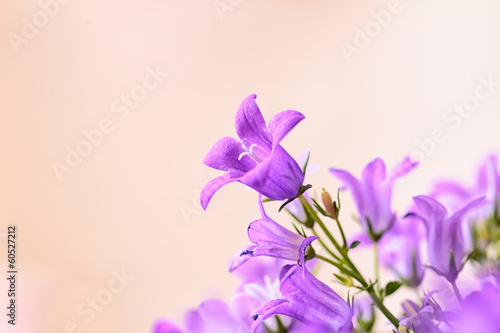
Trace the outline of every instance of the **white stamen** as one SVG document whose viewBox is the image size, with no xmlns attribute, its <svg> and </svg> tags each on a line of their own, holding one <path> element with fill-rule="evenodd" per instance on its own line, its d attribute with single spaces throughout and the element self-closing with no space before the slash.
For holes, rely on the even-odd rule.
<svg viewBox="0 0 500 333">
<path fill-rule="evenodd" d="M 250 156 L 254 161 L 258 162 L 260 160 L 253 152 L 253 148 L 258 145 L 257 144 L 253 144 L 248 148 L 243 144 L 242 143 L 242 148 L 246 151 L 239 155 L 238 160 L 240 160 L 245 156 Z"/>
</svg>

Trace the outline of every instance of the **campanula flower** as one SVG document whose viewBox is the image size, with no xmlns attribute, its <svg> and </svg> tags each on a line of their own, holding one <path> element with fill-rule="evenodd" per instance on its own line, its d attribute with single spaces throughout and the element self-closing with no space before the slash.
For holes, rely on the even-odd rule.
<svg viewBox="0 0 500 333">
<path fill-rule="evenodd" d="M 425 272 L 422 264 L 421 253 L 422 244 L 425 239 L 425 231 L 419 219 L 413 216 L 409 216 L 402 218 L 397 218 L 392 228 L 384 234 L 379 244 L 379 259 L 381 264 L 390 269 L 404 284 L 414 287 L 418 286 L 421 282 Z"/>
<path fill-rule="evenodd" d="M 251 258 L 259 256 L 266 256 L 297 261 L 300 247 L 304 239 L 304 237 L 283 227 L 266 215 L 260 195 L 259 197 L 259 207 L 262 218 L 251 223 L 247 230 L 248 236 L 252 244 L 244 248 L 232 261 L 230 268 L 231 272 Z"/>
<path fill-rule="evenodd" d="M 275 315 L 280 314 L 294 318 L 306 325 L 314 327 L 316 332 L 352 332 L 353 328 L 352 319 L 352 311 L 348 304 L 338 294 L 325 284 L 314 277 L 306 267 L 305 256 L 305 251 L 312 241 L 319 237 L 314 236 L 310 236 L 303 241 L 300 249 L 299 264 L 285 266 L 282 270 L 280 278 L 280 291 L 284 297 L 267 302 L 256 310 L 255 321 L 252 325 L 251 330 L 252 333 L 256 332 L 262 321 Z"/>
<path fill-rule="evenodd" d="M 445 207 L 439 202 L 431 197 L 421 195 L 413 198 L 416 205 L 419 211 L 418 215 L 423 221 L 426 227 L 428 252 L 428 256 L 430 263 L 432 269 L 452 283 L 455 281 L 463 266 L 463 260 L 466 254 L 462 226 L 463 219 L 465 214 L 482 203 L 484 197 L 476 199 L 470 202 L 451 216 L 449 216 Z"/>
<path fill-rule="evenodd" d="M 446 319 L 444 314 L 440 307 L 432 299 L 432 295 L 436 292 L 430 292 L 422 300 L 422 305 L 418 306 L 415 302 L 408 300 L 403 302 L 402 305 L 405 315 L 400 321 L 400 324 L 405 326 L 408 328 L 414 328 L 415 332 L 436 333 L 441 333 L 448 332 L 439 328 L 447 325 L 439 325 L 442 320 Z"/>
<path fill-rule="evenodd" d="M 391 200 L 393 184 L 396 179 L 405 175 L 418 165 L 407 158 L 396 167 L 391 174 L 387 174 L 384 162 L 379 157 L 367 165 L 364 169 L 360 181 L 347 171 L 331 168 L 330 171 L 334 176 L 343 182 L 345 187 L 351 192 L 358 211 L 361 224 L 365 232 L 371 236 L 374 240 L 378 240 L 384 232 L 390 228 L 395 220 L 395 216 L 391 208 Z"/>
<path fill-rule="evenodd" d="M 229 137 L 224 137 L 215 144 L 202 162 L 212 168 L 227 172 L 223 175 L 208 182 L 202 191 L 200 199 L 203 209 L 205 209 L 216 191 L 223 186 L 229 183 L 238 181 L 252 188 L 269 199 L 278 200 L 291 199 L 298 195 L 304 179 L 304 175 L 299 165 L 281 146 L 280 142 L 292 128 L 305 118 L 300 112 L 291 110 L 283 111 L 275 115 L 267 126 L 261 113 L 255 101 L 257 95 L 251 95 L 244 99 L 237 111 L 235 123 L 237 134 L 240 140 Z"/>
</svg>

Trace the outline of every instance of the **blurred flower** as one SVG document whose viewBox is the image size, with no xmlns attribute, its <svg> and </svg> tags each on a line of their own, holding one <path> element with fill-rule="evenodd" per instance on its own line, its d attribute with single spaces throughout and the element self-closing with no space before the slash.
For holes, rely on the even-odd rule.
<svg viewBox="0 0 500 333">
<path fill-rule="evenodd" d="M 434 292 L 431 293 L 427 294 L 422 301 L 422 306 L 420 307 L 412 301 L 408 300 L 403 302 L 402 305 L 405 315 L 400 321 L 400 324 L 412 329 L 411 332 L 440 333 L 444 332 L 438 328 L 439 324 L 436 320 L 436 317 L 441 317 L 442 312 L 438 305 L 430 300 Z"/>
<path fill-rule="evenodd" d="M 379 260 L 382 265 L 391 269 L 405 285 L 414 287 L 418 286 L 422 281 L 424 274 L 424 268 L 421 261 L 421 256 L 420 249 L 422 245 L 423 237 L 423 232 L 421 226 L 420 220 L 413 216 L 409 216 L 404 218 L 398 218 L 391 229 L 383 236 L 379 243 Z"/>
<path fill-rule="evenodd" d="M 394 180 L 405 175 L 413 169 L 418 164 L 407 158 L 404 160 L 395 168 L 391 174 L 387 175 L 384 162 L 379 157 L 366 166 L 362 173 L 360 181 L 347 171 L 331 168 L 330 171 L 333 175 L 343 182 L 346 188 L 349 189 L 357 207 L 361 224 L 365 231 L 373 240 L 378 240 L 383 233 L 391 227 L 395 220 L 395 216 L 391 209 L 391 199 Z"/>
<path fill-rule="evenodd" d="M 484 197 L 472 201 L 449 217 L 446 209 L 443 205 L 433 198 L 421 195 L 413 198 L 416 205 L 420 213 L 418 214 L 422 219 L 426 227 L 428 248 L 428 255 L 431 266 L 439 275 L 444 276 L 449 282 L 454 282 L 463 266 L 463 259 L 465 258 L 464 237 L 461 226 L 464 215 L 472 209 L 482 203 Z"/>
<path fill-rule="evenodd" d="M 491 333 L 498 332 L 500 327 L 500 290 L 497 285 L 488 282 L 484 284 L 481 290 L 473 292 L 464 299 L 463 307 L 457 317 L 458 319 L 453 331 L 455 333 L 465 333 L 474 332 Z"/>
<path fill-rule="evenodd" d="M 353 307 L 354 319 L 360 329 L 365 332 L 370 332 L 375 322 L 375 316 L 374 307 L 371 298 L 367 295 L 363 295 L 354 299 Z"/>
<path fill-rule="evenodd" d="M 266 303 L 256 310 L 255 321 L 252 326 L 251 333 L 256 332 L 262 321 L 275 315 L 282 314 L 296 319 L 308 326 L 311 326 L 312 332 L 352 332 L 353 327 L 352 322 L 352 312 L 348 304 L 338 294 L 325 284 L 314 277 L 306 267 L 305 256 L 305 251 L 312 241 L 319 237 L 312 236 L 305 239 L 302 244 L 300 250 L 299 264 L 285 266 L 281 272 L 280 283 L 280 290 L 284 297 L 273 300 Z"/>
<path fill-rule="evenodd" d="M 259 256 L 268 256 L 297 261 L 299 254 L 299 250 L 304 237 L 283 227 L 274 221 L 266 214 L 262 203 L 261 196 L 259 196 L 259 207 L 262 219 L 257 220 L 251 223 L 247 229 L 248 237 L 253 244 L 249 245 L 232 260 L 230 267 L 231 272 L 251 258 Z"/>
<path fill-rule="evenodd" d="M 203 189 L 201 195 L 201 204 L 204 210 L 215 192 L 220 188 L 228 183 L 238 181 L 252 188 L 270 199 L 279 200 L 294 198 L 298 193 L 304 179 L 304 175 L 299 165 L 279 144 L 289 131 L 305 117 L 300 112 L 289 110 L 278 113 L 271 120 L 267 128 L 263 117 L 255 101 L 257 95 L 251 95 L 243 100 L 236 114 L 236 132 L 241 141 L 229 137 L 225 137 L 217 142 L 211 149 L 203 161 L 209 167 L 227 172 L 226 174 L 210 181 Z"/>
</svg>

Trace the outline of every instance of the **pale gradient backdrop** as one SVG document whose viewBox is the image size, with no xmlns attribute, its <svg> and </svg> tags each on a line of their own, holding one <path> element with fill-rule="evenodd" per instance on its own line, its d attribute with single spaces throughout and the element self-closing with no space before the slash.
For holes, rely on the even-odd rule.
<svg viewBox="0 0 500 333">
<path fill-rule="evenodd" d="M 485 0 L 318 1 L 208 0 L 13 1 L 9 0 L 0 3 L 1 62 L 0 95 L 0 308 L 6 309 L 6 225 L 18 225 L 18 326 L 7 326 L 3 309 L 0 313 L 0 331 L 53 333 L 148 332 L 155 319 L 164 316 L 179 320 L 186 309 L 197 306 L 204 297 L 218 297 L 228 300 L 238 281 L 226 271 L 229 258 L 248 242 L 245 232 L 247 224 L 258 217 L 255 193 L 238 184 L 229 185 L 218 194 L 204 213 L 198 203 L 199 192 L 214 173 L 200 163 L 214 142 L 223 136 L 235 136 L 234 116 L 241 99 L 254 92 L 258 95 L 257 101 L 266 119 L 285 109 L 296 109 L 307 117 L 282 143 L 295 156 L 305 149 L 312 149 L 312 162 L 322 167 L 310 177 L 310 183 L 335 191 L 338 185 L 326 171 L 330 167 L 348 168 L 357 174 L 373 157 L 381 156 L 391 167 L 407 154 L 424 157 L 422 166 L 397 187 L 395 205 L 402 212 L 413 195 L 424 193 L 436 177 L 451 176 L 471 182 L 475 166 L 485 153 L 499 149 L 500 85 L 493 86 L 488 97 L 481 87 L 482 99 L 467 118 L 446 111 L 456 103 L 474 103 L 480 76 L 500 82 L 500 2 Z M 70 158 L 71 167 L 63 168 L 70 150 L 78 148 L 86 154 L 81 160 Z M 129 108 L 118 99 L 132 92 L 140 102 Z M 97 296 L 107 301 L 95 312 L 88 303 Z M 346 195 L 343 219 L 349 221 L 353 210 Z M 84 131 L 94 133 L 94 144 L 86 146 Z M 145 77 L 155 70 L 162 72 L 156 81 Z M 125 271 L 129 278 L 121 281 L 114 276 Z M 427 142 L 427 156 L 416 142 Z M 438 143 L 428 144 L 437 128 Z M 371 37 L 359 33 L 367 28 Z"/>
</svg>

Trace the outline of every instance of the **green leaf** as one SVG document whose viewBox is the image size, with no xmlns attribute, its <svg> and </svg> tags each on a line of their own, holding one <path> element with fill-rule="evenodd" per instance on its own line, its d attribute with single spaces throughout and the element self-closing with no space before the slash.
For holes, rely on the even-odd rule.
<svg viewBox="0 0 500 333">
<path fill-rule="evenodd" d="M 315 207 L 318 211 L 319 212 L 324 216 L 328 217 L 329 216 L 328 214 L 319 204 L 314 198 L 311 198 L 311 199 L 313 202 Z"/>
<path fill-rule="evenodd" d="M 306 170 L 309 162 L 310 156 L 310 151 L 309 151 L 305 162 L 303 166 L 302 171 L 304 175 L 306 174 Z"/>
<path fill-rule="evenodd" d="M 387 284 L 385 288 L 385 295 L 388 296 L 392 294 L 398 290 L 402 285 L 402 283 L 397 281 L 392 281 Z"/>
<path fill-rule="evenodd" d="M 359 241 L 354 241 L 349 247 L 349 249 L 353 249 L 360 245 L 362 243 Z"/>
</svg>

